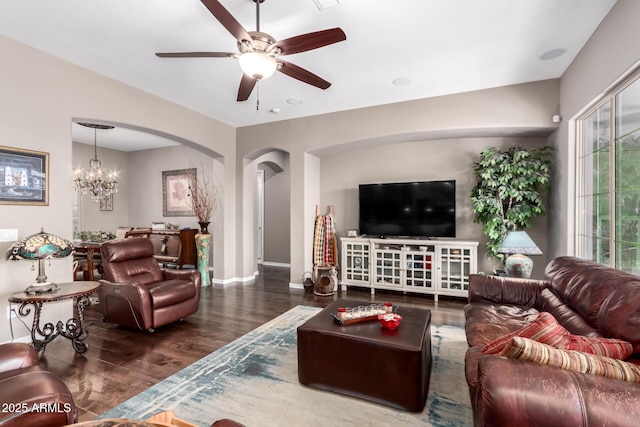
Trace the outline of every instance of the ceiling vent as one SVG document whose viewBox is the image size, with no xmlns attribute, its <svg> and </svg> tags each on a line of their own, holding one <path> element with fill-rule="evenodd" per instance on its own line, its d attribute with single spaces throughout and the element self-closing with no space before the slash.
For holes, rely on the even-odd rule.
<svg viewBox="0 0 640 427">
<path fill-rule="evenodd" d="M 316 5 L 320 11 L 321 11 L 328 8 L 334 7 L 347 2 L 351 0 L 313 0 Z"/>
</svg>

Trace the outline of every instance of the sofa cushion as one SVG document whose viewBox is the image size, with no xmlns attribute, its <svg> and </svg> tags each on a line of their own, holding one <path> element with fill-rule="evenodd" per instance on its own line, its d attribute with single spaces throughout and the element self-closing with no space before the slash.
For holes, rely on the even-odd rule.
<svg viewBox="0 0 640 427">
<path fill-rule="evenodd" d="M 171 306 L 196 297 L 196 286 L 191 282 L 185 280 L 173 279 L 151 283 L 147 287 L 152 300 L 152 307 L 155 309 Z"/>
<path fill-rule="evenodd" d="M 485 355 L 479 359 L 479 389 L 476 395 L 478 399 L 474 427 L 521 427 L 525 426 L 572 427 L 614 427 L 637 427 L 640 416 L 640 384 L 623 381 L 554 368 L 537 363 L 512 359 L 494 355 Z"/>
<path fill-rule="evenodd" d="M 484 302 L 476 302 L 465 306 L 465 330 L 467 339 L 469 346 L 483 346 L 495 339 L 499 337 L 517 330 L 531 323 L 539 314 L 538 310 L 522 306 L 507 305 Z"/>
<path fill-rule="evenodd" d="M 520 329 L 511 333 L 501 336 L 484 346 L 481 351 L 485 354 L 497 354 L 501 353 L 514 337 L 522 337 L 531 339 L 541 343 L 544 343 L 557 348 L 567 348 L 569 344 L 569 338 L 570 334 L 565 328 L 561 326 L 551 314 L 546 312 L 541 312 L 534 321 Z"/>
<path fill-rule="evenodd" d="M 552 288 L 559 297 L 583 317 L 589 325 L 599 330 L 599 320 L 598 315 L 602 305 L 609 296 L 620 286 L 626 282 L 638 280 L 638 277 L 622 271 L 586 260 L 573 257 L 558 257 L 548 264 L 545 273 L 550 280 Z"/>
<path fill-rule="evenodd" d="M 620 339 L 630 342 L 634 347 L 634 353 L 640 357 L 640 281 L 629 281 L 619 285 L 604 302 L 598 315 L 598 321 L 602 334 L 606 336 Z"/>
<path fill-rule="evenodd" d="M 632 382 L 640 383 L 640 366 L 615 359 L 585 353 L 577 351 L 557 349 L 545 344 L 526 338 L 514 336 L 506 345 L 500 354 L 507 357 L 520 360 L 526 360 L 566 370 Z"/>
<path fill-rule="evenodd" d="M 567 329 L 570 333 L 575 334 L 592 337 L 601 337 L 602 335 L 593 327 L 586 322 L 581 315 L 565 303 L 557 296 L 553 290 L 548 288 L 541 291 L 537 299 L 536 305 L 539 310 L 551 313 L 561 325 Z"/>
</svg>

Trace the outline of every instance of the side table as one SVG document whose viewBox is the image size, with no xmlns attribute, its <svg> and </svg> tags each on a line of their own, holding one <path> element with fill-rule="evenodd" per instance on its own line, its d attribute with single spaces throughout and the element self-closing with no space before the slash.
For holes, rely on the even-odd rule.
<svg viewBox="0 0 640 427">
<path fill-rule="evenodd" d="M 77 281 L 79 282 L 59 283 L 59 291 L 42 293 L 33 295 L 22 292 L 11 294 L 8 301 L 12 303 L 20 304 L 18 311 L 19 316 L 28 316 L 31 312 L 30 304 L 34 309 L 33 325 L 31 329 L 32 344 L 41 358 L 44 353 L 46 345 L 59 335 L 71 340 L 72 346 L 77 353 L 85 353 L 89 347 L 85 342 L 88 336 L 83 324 L 83 316 L 84 308 L 90 304 L 89 295 L 99 292 L 101 285 L 94 281 Z M 61 319 L 55 325 L 50 322 L 40 326 L 40 319 L 42 307 L 45 303 L 67 300 L 72 298 L 74 307 L 74 315 L 64 323 Z"/>
</svg>

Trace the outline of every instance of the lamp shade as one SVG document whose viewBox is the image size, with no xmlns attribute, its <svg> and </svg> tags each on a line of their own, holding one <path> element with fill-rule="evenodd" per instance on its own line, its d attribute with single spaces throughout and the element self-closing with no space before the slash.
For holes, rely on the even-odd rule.
<svg viewBox="0 0 640 427">
<path fill-rule="evenodd" d="M 273 75 L 277 68 L 277 63 L 273 56 L 260 52 L 245 52 L 239 58 L 239 65 L 245 74 L 257 80 L 265 79 Z"/>
<path fill-rule="evenodd" d="M 6 259 L 14 260 L 23 259 L 35 261 L 35 260 L 55 258 L 63 258 L 70 255 L 74 248 L 71 242 L 63 238 L 56 235 L 50 234 L 41 229 L 41 232 L 29 236 L 15 243 L 7 250 Z"/>
<path fill-rule="evenodd" d="M 499 253 L 512 254 L 541 255 L 542 252 L 528 235 L 525 231 L 512 231 L 509 232 L 499 248 L 497 252 Z"/>
<path fill-rule="evenodd" d="M 47 281 L 47 277 L 45 271 L 44 260 L 54 258 L 63 258 L 70 255 L 74 249 L 73 244 L 69 241 L 56 235 L 50 234 L 41 229 L 41 232 L 29 236 L 15 243 L 6 251 L 6 260 L 17 260 L 22 259 L 39 262 L 38 275 L 35 282 L 24 291 L 30 294 L 37 293 L 54 291 L 58 289 L 57 285 Z"/>
</svg>

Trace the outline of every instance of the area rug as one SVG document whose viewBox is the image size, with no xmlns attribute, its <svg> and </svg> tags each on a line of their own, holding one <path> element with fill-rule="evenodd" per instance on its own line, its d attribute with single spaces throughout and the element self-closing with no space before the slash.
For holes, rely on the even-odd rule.
<svg viewBox="0 0 640 427">
<path fill-rule="evenodd" d="M 296 328 L 318 312 L 318 307 L 298 306 L 236 340 L 103 414 L 99 418 L 125 418 L 143 420 L 158 412 L 173 410 L 179 418 L 204 427 L 221 418 L 230 418 L 249 427 L 290 426 L 325 427 L 346 426 L 413 426 L 456 427 L 473 426 L 467 386 L 464 377 L 464 354 L 467 347 L 463 328 L 431 325 L 433 366 L 427 403 L 422 413 L 405 412 L 370 402 L 308 387 L 299 384 L 297 374 Z"/>
</svg>

